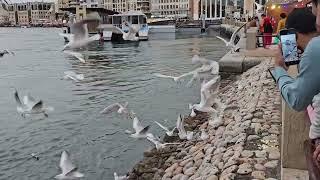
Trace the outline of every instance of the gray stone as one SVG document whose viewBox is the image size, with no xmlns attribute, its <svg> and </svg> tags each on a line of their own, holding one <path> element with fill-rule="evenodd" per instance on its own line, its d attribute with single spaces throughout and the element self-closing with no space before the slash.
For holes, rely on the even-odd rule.
<svg viewBox="0 0 320 180">
<path fill-rule="evenodd" d="M 212 175 L 210 176 L 205 180 L 219 180 L 219 179 L 216 175 Z"/>
<path fill-rule="evenodd" d="M 260 139 L 261 138 L 257 135 L 249 135 L 247 139 L 249 141 Z"/>
<path fill-rule="evenodd" d="M 279 151 L 272 151 L 270 152 L 269 153 L 269 159 L 274 159 L 275 160 L 280 159 L 280 155 L 281 156 Z"/>
<path fill-rule="evenodd" d="M 185 175 L 184 175 L 179 179 L 182 180 L 188 180 L 189 178 L 189 176 Z"/>
<path fill-rule="evenodd" d="M 174 176 L 182 173 L 183 171 L 183 167 L 179 166 L 173 171 L 173 174 Z"/>
<path fill-rule="evenodd" d="M 262 150 L 263 151 L 255 151 L 255 156 L 258 158 L 265 158 L 267 156 L 266 151 Z"/>
<path fill-rule="evenodd" d="M 248 114 L 242 118 L 244 119 L 242 120 L 250 120 L 254 117 L 253 116 L 252 114 Z"/>
<path fill-rule="evenodd" d="M 200 159 L 203 159 L 204 155 L 205 156 L 202 152 L 201 150 L 194 158 L 194 161 L 196 161 Z"/>
<path fill-rule="evenodd" d="M 255 169 L 261 171 L 265 171 L 266 169 L 266 167 L 261 164 L 255 164 L 254 167 Z"/>
<path fill-rule="evenodd" d="M 174 170 L 178 167 L 178 163 L 175 163 L 169 167 L 164 171 L 167 173 L 171 172 L 170 173 L 172 174 Z"/>
<path fill-rule="evenodd" d="M 252 172 L 252 168 L 250 164 L 249 163 L 245 163 L 240 165 L 239 166 L 237 173 L 243 175 L 244 175 L 248 174 Z"/>
<path fill-rule="evenodd" d="M 276 168 L 278 165 L 278 160 L 272 160 L 274 161 L 270 161 L 264 164 L 265 167 L 268 168 Z"/>
<path fill-rule="evenodd" d="M 233 165 L 229 167 L 224 170 L 221 174 L 222 176 L 227 174 L 237 172 L 235 171 L 239 168 L 238 167 L 237 165 Z"/>
<path fill-rule="evenodd" d="M 230 173 L 222 176 L 221 175 L 219 180 L 234 180 L 236 176 L 236 174 L 234 173 Z"/>
<path fill-rule="evenodd" d="M 253 171 L 251 175 L 253 177 L 257 179 L 265 179 L 266 174 L 265 173 L 264 171 Z"/>
<path fill-rule="evenodd" d="M 183 175 L 184 174 L 179 174 L 175 175 L 172 179 L 173 180 L 180 180 Z"/>
<path fill-rule="evenodd" d="M 190 176 L 194 175 L 197 169 L 197 167 L 191 167 L 187 169 L 184 173 L 185 175 Z"/>
<path fill-rule="evenodd" d="M 241 156 L 244 157 L 249 158 L 253 156 L 255 154 L 253 152 L 248 150 L 245 150 L 241 152 Z"/>
<path fill-rule="evenodd" d="M 192 162 L 192 158 L 188 158 L 190 159 L 187 159 L 179 163 L 179 165 L 183 167 L 190 162 Z"/>
<path fill-rule="evenodd" d="M 225 164 L 223 168 L 225 169 L 233 165 L 237 164 L 237 161 L 233 160 L 234 159 L 229 159 L 227 163 Z"/>
</svg>

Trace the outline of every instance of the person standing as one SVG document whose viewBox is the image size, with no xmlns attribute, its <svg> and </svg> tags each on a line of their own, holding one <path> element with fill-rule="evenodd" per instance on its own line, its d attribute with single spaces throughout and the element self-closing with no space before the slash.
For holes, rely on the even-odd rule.
<svg viewBox="0 0 320 180">
<path fill-rule="evenodd" d="M 287 16 L 285 13 L 281 13 L 280 16 L 281 20 L 278 22 L 277 29 L 276 33 L 279 34 L 280 31 L 285 28 L 285 27 Z"/>
<path fill-rule="evenodd" d="M 271 20 L 269 17 L 265 17 L 263 21 L 263 40 L 264 48 L 268 48 L 269 46 L 270 44 L 271 46 L 272 41 L 272 37 L 273 29 L 272 25 Z"/>
</svg>

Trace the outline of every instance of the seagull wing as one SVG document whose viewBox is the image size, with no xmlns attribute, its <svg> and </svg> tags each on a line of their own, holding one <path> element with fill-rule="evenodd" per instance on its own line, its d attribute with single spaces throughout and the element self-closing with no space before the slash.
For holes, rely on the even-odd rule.
<svg viewBox="0 0 320 180">
<path fill-rule="evenodd" d="M 156 121 L 154 121 L 156 124 L 164 130 L 168 132 L 169 130 L 169 129 L 158 122 Z"/>
<path fill-rule="evenodd" d="M 64 74 L 67 75 L 72 76 L 76 76 L 77 74 L 75 72 L 71 71 L 65 71 Z"/>
<path fill-rule="evenodd" d="M 23 101 L 26 106 L 30 107 L 30 110 L 37 102 L 34 98 L 29 95 L 28 96 L 24 96 Z"/>
<path fill-rule="evenodd" d="M 86 62 L 83 55 L 80 53 L 74 51 L 70 51 L 67 50 L 63 51 L 63 52 L 67 54 L 75 57 L 83 63 L 85 63 Z"/>
<path fill-rule="evenodd" d="M 100 113 L 107 114 L 113 112 L 118 111 L 121 105 L 118 103 L 114 103 L 116 104 L 112 104 L 110 105 L 100 112 Z"/>
<path fill-rule="evenodd" d="M 22 106 L 22 103 L 19 97 L 17 90 L 16 90 L 14 94 L 15 100 L 18 105 L 18 106 Z"/>
<path fill-rule="evenodd" d="M 220 67 L 218 62 L 216 61 L 212 61 L 210 65 L 211 67 L 211 74 L 219 74 L 219 71 Z"/>
<path fill-rule="evenodd" d="M 67 151 L 63 151 L 61 156 L 60 163 L 59 165 L 62 171 L 62 174 L 65 175 L 72 171 L 76 169 L 75 165 L 71 162 L 70 156 L 68 152 Z"/>
<path fill-rule="evenodd" d="M 87 27 L 84 21 L 79 21 L 79 22 L 72 24 L 71 29 L 71 31 L 74 35 L 74 39 L 77 40 L 85 39 L 87 36 Z"/>
<path fill-rule="evenodd" d="M 173 79 L 176 77 L 172 76 L 165 75 L 158 73 L 154 73 L 153 75 L 157 77 L 164 78 L 169 78 Z"/>
<path fill-rule="evenodd" d="M 238 34 L 241 29 L 247 25 L 247 23 L 244 23 L 243 25 L 239 27 L 236 31 L 234 31 L 230 39 L 230 41 L 233 45 L 235 40 L 237 34 Z"/>
<path fill-rule="evenodd" d="M 43 108 L 43 103 L 41 100 L 33 106 L 31 110 L 34 111 L 41 111 Z"/>
<path fill-rule="evenodd" d="M 216 36 L 217 38 L 221 40 L 227 45 L 229 42 L 223 38 L 219 36 Z"/>
<path fill-rule="evenodd" d="M 144 135 L 146 134 L 150 127 L 149 125 L 145 127 L 141 130 L 140 130 L 139 134 Z"/>
<path fill-rule="evenodd" d="M 140 132 L 143 128 L 140 121 L 136 116 L 133 120 L 133 130 L 134 128 L 136 132 Z"/>
</svg>

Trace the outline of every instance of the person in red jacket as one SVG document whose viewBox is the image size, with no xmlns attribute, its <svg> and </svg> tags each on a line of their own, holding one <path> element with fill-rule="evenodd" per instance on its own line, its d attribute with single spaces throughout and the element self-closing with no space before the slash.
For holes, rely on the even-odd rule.
<svg viewBox="0 0 320 180">
<path fill-rule="evenodd" d="M 263 36 L 264 34 L 263 40 L 264 48 L 268 48 L 271 44 L 272 42 L 272 38 L 273 28 L 271 20 L 269 17 L 265 17 L 267 18 L 264 18 L 263 27 Z"/>
</svg>

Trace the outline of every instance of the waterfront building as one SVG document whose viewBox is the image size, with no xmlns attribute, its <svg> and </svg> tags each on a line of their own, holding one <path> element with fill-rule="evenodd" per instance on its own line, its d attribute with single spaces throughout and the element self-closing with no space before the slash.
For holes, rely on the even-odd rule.
<svg viewBox="0 0 320 180">
<path fill-rule="evenodd" d="M 0 0 L 0 25 L 9 23 L 9 13 L 7 9 L 7 5 L 6 1 L 4 1 Z"/>
<path fill-rule="evenodd" d="M 46 2 L 28 2 L 24 3 L 19 3 L 9 4 L 8 6 L 9 16 L 9 20 L 11 24 L 27 25 L 32 24 L 40 24 L 44 22 L 53 22 L 55 19 L 54 7 L 54 3 Z"/>
<path fill-rule="evenodd" d="M 189 10 L 190 6 L 190 2 L 193 0 L 151 0 L 151 13 L 154 17 L 171 18 L 179 18 L 188 17 L 190 12 Z"/>
<path fill-rule="evenodd" d="M 117 12 L 122 13 L 130 11 L 140 11 L 145 14 L 146 14 L 150 13 L 150 0 L 104 0 L 104 7 L 107 9 Z"/>
</svg>

